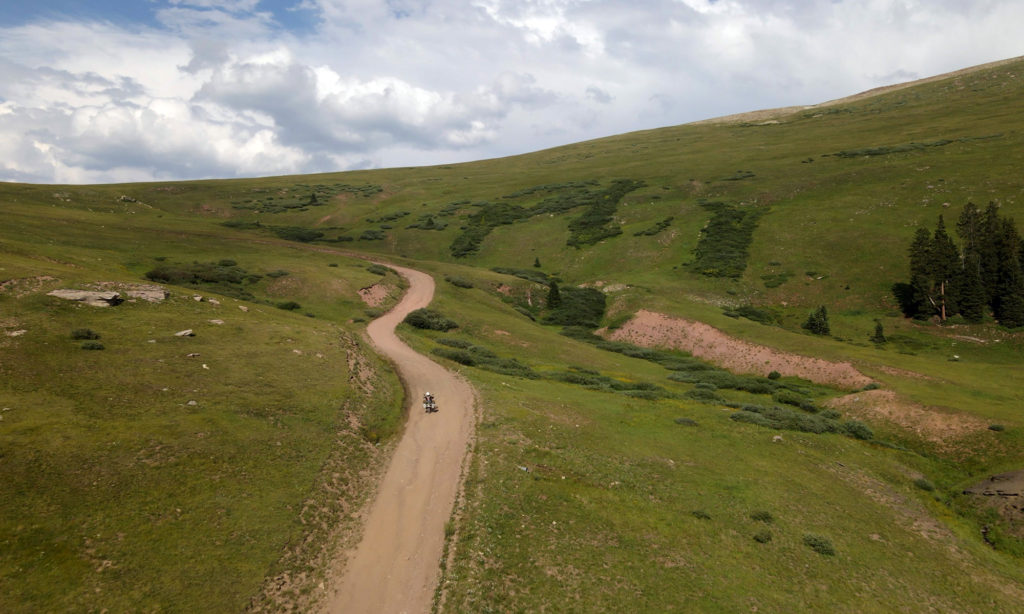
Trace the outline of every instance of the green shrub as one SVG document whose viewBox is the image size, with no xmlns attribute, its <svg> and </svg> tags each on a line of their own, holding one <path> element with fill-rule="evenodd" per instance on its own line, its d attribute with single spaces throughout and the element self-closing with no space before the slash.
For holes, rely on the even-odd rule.
<svg viewBox="0 0 1024 614">
<path fill-rule="evenodd" d="M 337 268 L 339 265 L 336 263 L 328 263 L 327 267 Z"/>
<path fill-rule="evenodd" d="M 770 524 L 773 522 L 774 518 L 770 511 L 756 511 L 751 513 L 749 517 L 753 520 Z"/>
<path fill-rule="evenodd" d="M 447 331 L 458 327 L 457 323 L 438 312 L 427 308 L 422 308 L 410 312 L 403 321 L 408 324 L 416 328 L 430 330 Z"/>
<path fill-rule="evenodd" d="M 874 438 L 873 431 L 865 424 L 859 421 L 852 420 L 842 424 L 842 432 L 845 434 L 860 440 L 870 440 Z"/>
<path fill-rule="evenodd" d="M 88 328 L 78 328 L 71 331 L 71 338 L 75 340 L 92 340 L 99 339 L 100 335 L 94 331 Z"/>
<path fill-rule="evenodd" d="M 101 342 L 97 341 L 85 341 L 80 345 L 81 349 L 88 350 L 102 350 L 106 348 Z"/>
<path fill-rule="evenodd" d="M 803 537 L 803 543 L 819 554 L 827 556 L 834 556 L 836 553 L 832 543 L 826 538 L 822 536 L 811 534 L 805 534 Z"/>
<path fill-rule="evenodd" d="M 697 401 L 701 403 L 712 404 L 720 404 L 725 402 L 725 399 L 711 390 L 696 388 L 686 392 L 683 396 L 684 398 Z"/>
<path fill-rule="evenodd" d="M 767 207 L 757 208 L 741 208 L 721 202 L 702 202 L 700 206 L 712 212 L 712 217 L 701 232 L 695 251 L 695 260 L 686 266 L 704 276 L 736 278 L 740 277 L 747 266 L 748 250 L 752 240 L 753 233 L 761 217 L 768 211 Z"/>
<path fill-rule="evenodd" d="M 474 284 L 470 281 L 464 278 L 455 276 L 446 275 L 445 278 L 448 282 L 457 287 L 467 289 L 473 288 Z"/>
<path fill-rule="evenodd" d="M 434 348 L 432 351 L 434 354 L 461 364 L 468 366 L 475 366 L 477 362 L 473 355 L 466 350 L 450 348 Z"/>
<path fill-rule="evenodd" d="M 265 274 L 268 277 L 273 278 L 277 278 L 289 275 L 289 272 L 281 269 L 271 271 Z"/>
<path fill-rule="evenodd" d="M 293 241 L 302 242 L 311 242 L 324 236 L 324 233 L 320 231 L 301 227 L 272 227 L 271 230 L 280 238 Z"/>
<path fill-rule="evenodd" d="M 771 532 L 767 530 L 763 530 L 753 535 L 753 539 L 759 543 L 765 544 L 771 542 L 773 537 Z"/>
<path fill-rule="evenodd" d="M 684 417 L 680 417 L 673 420 L 676 424 L 684 426 L 695 427 L 699 425 L 696 421 L 690 418 Z"/>
<path fill-rule="evenodd" d="M 1004 431 L 1005 430 L 1005 426 L 1001 424 L 992 424 L 988 426 L 988 429 L 993 431 L 1000 432 Z"/>
<path fill-rule="evenodd" d="M 777 380 L 781 378 L 781 374 L 777 371 L 774 370 L 769 373 L 767 377 L 771 380 Z"/>
<path fill-rule="evenodd" d="M 364 241 L 383 240 L 387 237 L 387 233 L 383 230 L 371 229 L 367 229 L 362 232 L 358 238 Z"/>
<path fill-rule="evenodd" d="M 237 266 L 238 263 L 234 260 L 230 259 L 222 259 L 217 262 L 217 266 L 228 267 L 232 267 Z"/>
<path fill-rule="evenodd" d="M 694 517 L 703 520 L 707 520 L 711 519 L 710 514 L 703 510 L 695 510 L 691 512 Z"/>
<path fill-rule="evenodd" d="M 376 275 L 383 276 L 387 274 L 390 269 L 386 266 L 377 263 L 373 263 L 366 267 L 366 270 L 371 273 Z"/>
<path fill-rule="evenodd" d="M 914 485 L 918 488 L 925 491 L 930 492 L 934 491 L 935 487 L 933 483 L 926 479 L 922 477 L 914 480 Z"/>
<path fill-rule="evenodd" d="M 301 309 L 301 305 L 297 302 L 293 301 L 285 301 L 276 304 L 275 306 L 280 309 L 285 310 L 293 311 Z"/>
<path fill-rule="evenodd" d="M 436 342 L 443 345 L 460 349 L 469 349 L 475 346 L 466 340 L 454 338 L 440 338 L 436 340 Z"/>
<path fill-rule="evenodd" d="M 555 309 L 550 309 L 543 319 L 544 323 L 566 326 L 579 326 L 587 328 L 596 328 L 603 317 L 606 306 L 606 297 L 604 293 L 594 288 L 575 288 L 567 287 L 560 290 L 560 303 Z"/>
</svg>

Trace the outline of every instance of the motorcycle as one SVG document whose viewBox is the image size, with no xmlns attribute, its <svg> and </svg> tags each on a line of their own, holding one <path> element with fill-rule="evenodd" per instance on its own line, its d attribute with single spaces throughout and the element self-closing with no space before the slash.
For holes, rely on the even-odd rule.
<svg viewBox="0 0 1024 614">
<path fill-rule="evenodd" d="M 436 401 L 434 397 L 429 392 L 424 395 L 423 404 L 424 410 L 428 413 L 432 413 L 438 411 Z"/>
</svg>

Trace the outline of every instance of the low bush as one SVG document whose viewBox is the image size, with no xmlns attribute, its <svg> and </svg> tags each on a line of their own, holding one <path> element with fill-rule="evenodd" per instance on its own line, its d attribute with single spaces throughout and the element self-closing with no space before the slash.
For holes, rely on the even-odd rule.
<svg viewBox="0 0 1024 614">
<path fill-rule="evenodd" d="M 434 348 L 432 351 L 434 354 L 466 366 L 476 366 L 477 362 L 476 360 L 470 352 L 462 349 L 448 348 Z"/>
<path fill-rule="evenodd" d="M 377 263 L 373 263 L 366 267 L 366 270 L 371 273 L 376 275 L 383 276 L 387 274 L 390 269 L 386 266 Z"/>
<path fill-rule="evenodd" d="M 289 272 L 281 269 L 271 271 L 265 274 L 268 277 L 273 278 L 277 278 L 289 275 Z"/>
<path fill-rule="evenodd" d="M 85 341 L 80 345 L 81 349 L 88 350 L 102 350 L 106 348 L 101 342 L 97 341 Z"/>
<path fill-rule="evenodd" d="M 282 239 L 300 242 L 311 242 L 324 236 L 323 232 L 313 229 L 298 227 L 275 227 L 271 228 L 275 235 Z"/>
<path fill-rule="evenodd" d="M 286 301 L 275 304 L 275 306 L 280 309 L 285 310 L 293 311 L 301 309 L 301 304 L 295 301 Z"/>
<path fill-rule="evenodd" d="M 1005 426 L 1001 424 L 992 424 L 988 426 L 988 429 L 993 431 L 1000 432 L 1004 431 L 1005 430 Z"/>
<path fill-rule="evenodd" d="M 811 534 L 805 534 L 803 537 L 803 543 L 819 554 L 827 556 L 834 556 L 836 553 L 834 548 L 830 540 L 823 536 Z"/>
<path fill-rule="evenodd" d="M 71 338 L 75 340 L 95 340 L 100 338 L 100 335 L 94 331 L 88 328 L 78 328 L 71 331 Z"/>
<path fill-rule="evenodd" d="M 865 424 L 859 421 L 851 420 L 843 424 L 841 428 L 843 433 L 860 440 L 870 440 L 874 438 L 873 431 Z"/>
<path fill-rule="evenodd" d="M 387 233 L 383 230 L 371 229 L 367 229 L 362 232 L 358 238 L 363 241 L 383 240 L 387 237 Z"/>
<path fill-rule="evenodd" d="M 460 349 L 468 349 L 474 347 L 474 345 L 466 340 L 454 338 L 440 338 L 436 340 L 436 342 L 443 345 Z"/>
<path fill-rule="evenodd" d="M 773 522 L 774 518 L 770 511 L 756 511 L 751 513 L 749 517 L 753 520 L 770 524 Z"/>
<path fill-rule="evenodd" d="M 925 491 L 929 492 L 933 492 L 935 489 L 935 485 L 928 480 L 922 477 L 914 480 L 914 485 L 918 488 Z"/>
<path fill-rule="evenodd" d="M 675 418 L 674 422 L 679 425 L 684 426 L 695 427 L 700 425 L 696 421 L 690 418 L 685 417 Z"/>
<path fill-rule="evenodd" d="M 695 510 L 691 512 L 694 517 L 703 520 L 707 520 L 711 519 L 710 514 L 703 510 Z"/>
<path fill-rule="evenodd" d="M 448 282 L 457 287 L 467 289 L 473 288 L 474 284 L 470 281 L 464 278 L 455 276 L 446 275 L 445 278 Z"/>
<path fill-rule="evenodd" d="M 713 391 L 706 389 L 696 388 L 686 392 L 683 396 L 684 398 L 697 401 L 701 403 L 712 404 L 720 404 L 725 402 L 725 399 Z"/>
<path fill-rule="evenodd" d="M 427 308 L 422 308 L 410 312 L 403 321 L 408 324 L 416 328 L 430 330 L 447 331 L 458 327 L 457 323 L 438 312 Z"/>
<path fill-rule="evenodd" d="M 771 532 L 767 530 L 763 530 L 753 535 L 753 539 L 759 543 L 765 544 L 771 542 L 773 537 Z"/>
</svg>

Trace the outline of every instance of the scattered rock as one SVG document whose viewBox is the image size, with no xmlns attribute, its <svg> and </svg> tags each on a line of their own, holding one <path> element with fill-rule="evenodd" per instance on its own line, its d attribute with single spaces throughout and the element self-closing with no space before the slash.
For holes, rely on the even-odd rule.
<svg viewBox="0 0 1024 614">
<path fill-rule="evenodd" d="M 780 435 L 774 435 L 772 439 L 773 442 L 781 442 L 783 441 L 783 437 Z"/>
<path fill-rule="evenodd" d="M 169 292 L 161 286 L 155 285 L 137 285 L 132 287 L 127 288 L 125 292 L 130 298 L 141 299 L 150 302 L 161 302 L 169 297 Z"/>
<path fill-rule="evenodd" d="M 249 308 L 247 306 L 243 305 L 239 305 L 238 307 L 241 311 L 246 312 L 250 311 L 249 310 Z"/>
<path fill-rule="evenodd" d="M 200 355 L 200 353 L 194 352 L 186 355 L 186 357 L 192 358 L 201 356 Z"/>
<path fill-rule="evenodd" d="M 113 306 L 120 304 L 123 300 L 118 292 L 110 291 L 93 291 L 69 289 L 56 289 L 46 294 L 67 300 L 81 302 L 90 306 L 103 307 Z"/>
<path fill-rule="evenodd" d="M 210 298 L 209 300 L 208 298 L 208 302 L 213 305 L 220 305 L 220 301 L 214 298 Z"/>
<path fill-rule="evenodd" d="M 180 337 L 190 337 L 195 336 L 195 335 L 192 329 L 186 329 L 175 333 L 175 336 Z"/>
<path fill-rule="evenodd" d="M 194 400 L 191 400 L 187 402 L 186 405 L 191 406 L 195 406 L 199 404 Z"/>
<path fill-rule="evenodd" d="M 10 337 L 17 337 L 22 335 L 28 332 L 25 328 L 20 330 L 9 331 L 5 333 L 5 334 Z"/>
<path fill-rule="evenodd" d="M 223 325 L 224 321 L 220 319 L 212 319 L 208 321 L 210 322 L 209 323 L 217 325 Z"/>
<path fill-rule="evenodd" d="M 193 300 L 197 302 L 202 302 L 204 299 L 204 297 L 200 295 L 193 295 Z"/>
</svg>

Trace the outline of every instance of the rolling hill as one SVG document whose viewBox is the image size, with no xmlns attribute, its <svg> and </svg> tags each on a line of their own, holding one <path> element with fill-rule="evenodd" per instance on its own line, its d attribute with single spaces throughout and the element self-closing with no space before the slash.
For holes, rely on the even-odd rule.
<svg viewBox="0 0 1024 614">
<path fill-rule="evenodd" d="M 1023 467 L 1024 333 L 987 321 L 906 319 L 892 290 L 909 276 L 908 250 L 918 228 L 934 229 L 940 214 L 951 229 L 966 204 L 996 203 L 1006 219 L 1024 221 L 1024 59 L 1014 59 L 827 103 L 621 135 L 513 157 L 452 165 L 254 179 L 83 186 L 0 185 L 0 480 L 0 611 L 275 611 L 314 608 L 337 552 L 358 534 L 357 515 L 402 428 L 402 385 L 361 336 L 366 324 L 400 296 L 403 280 L 369 256 L 430 272 L 439 284 L 432 308 L 459 326 L 444 332 L 402 325 L 406 341 L 467 377 L 480 393 L 479 422 L 464 492 L 450 526 L 437 608 L 443 611 L 907 611 L 1014 612 L 1024 597 L 1024 551 L 1018 510 L 1000 497 L 964 493 L 990 476 Z M 124 303 L 97 308 L 47 294 L 61 288 L 118 291 Z M 812 335 L 801 326 L 820 307 L 828 309 L 829 335 Z M 155 283 L 169 295 L 154 303 L 128 293 Z"/>
</svg>

